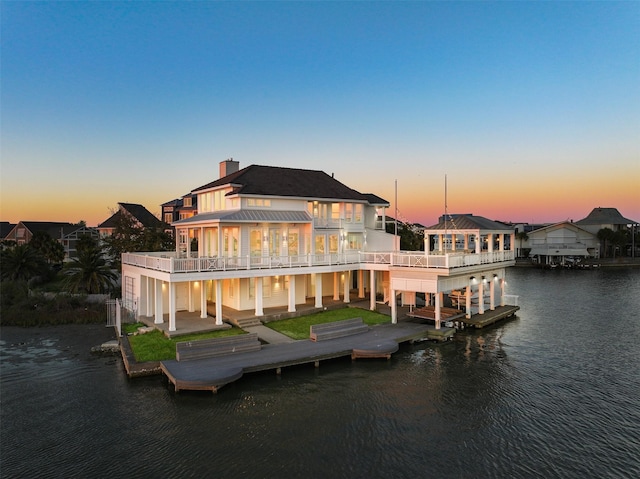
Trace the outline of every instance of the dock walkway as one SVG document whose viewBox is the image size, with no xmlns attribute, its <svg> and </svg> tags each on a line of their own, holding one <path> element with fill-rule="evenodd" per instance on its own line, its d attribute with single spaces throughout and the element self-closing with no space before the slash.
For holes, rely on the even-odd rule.
<svg viewBox="0 0 640 479">
<path fill-rule="evenodd" d="M 455 330 L 448 328 L 435 329 L 433 325 L 405 322 L 396 324 L 385 324 L 372 327 L 366 332 L 356 335 L 316 342 L 309 340 L 300 340 L 288 343 L 270 344 L 263 345 L 259 351 L 234 354 L 220 357 L 188 361 L 169 360 L 160 362 L 160 368 L 177 390 L 209 390 L 215 392 L 223 386 L 239 379 L 243 374 L 267 370 L 275 370 L 279 373 L 282 367 L 313 363 L 318 367 L 319 361 L 342 357 L 362 358 L 383 357 L 389 358 L 391 354 L 397 351 L 400 343 L 428 338 L 446 339 L 452 336 Z"/>
</svg>

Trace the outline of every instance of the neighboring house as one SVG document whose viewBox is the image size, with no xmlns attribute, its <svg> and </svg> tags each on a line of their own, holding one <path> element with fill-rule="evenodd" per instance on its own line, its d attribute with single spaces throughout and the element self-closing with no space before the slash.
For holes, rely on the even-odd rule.
<svg viewBox="0 0 640 479">
<path fill-rule="evenodd" d="M 11 232 L 16 225 L 8 222 L 0 222 L 0 240 L 5 240 L 7 235 Z"/>
<path fill-rule="evenodd" d="M 214 315 L 216 324 L 222 325 L 222 307 L 249 312 L 255 317 L 263 317 L 265 308 L 279 307 L 295 313 L 296 306 L 310 301 L 319 309 L 323 309 L 323 296 L 329 295 L 348 304 L 352 291 L 362 300 L 368 296 L 370 309 L 375 310 L 378 294 L 390 302 L 392 323 L 397 321 L 397 296 L 404 292 L 429 294 L 436 307 L 436 328 L 440 327 L 440 310 L 445 292 L 467 288 L 482 293 L 485 284 L 473 282 L 475 277 L 492 278 L 486 286 L 490 294 L 490 307 L 494 308 L 494 286 L 499 285 L 503 293 L 505 268 L 515 264 L 514 251 L 504 249 L 506 245 L 513 244 L 513 231 L 503 226 L 487 229 L 476 224 L 471 233 L 461 230 L 461 241 L 476 241 L 485 248 L 455 252 L 427 251 L 399 251 L 397 236 L 385 232 L 389 203 L 376 195 L 360 193 L 321 171 L 253 165 L 240 170 L 238 161 L 228 160 L 220 163 L 220 178 L 190 191 L 197 199 L 197 215 L 173 222 L 176 232 L 176 252 L 126 253 L 122 255 L 122 294 L 124 306 L 140 317 L 153 318 L 155 323 L 163 323 L 167 312 L 169 332 L 180 329 L 177 311 L 199 312 L 201 318 Z M 191 238 L 197 238 L 197 251 L 190 251 Z M 434 235 L 442 231 L 432 229 L 424 233 Z M 479 306 L 479 312 L 484 312 L 484 299 Z"/>
<path fill-rule="evenodd" d="M 118 203 L 119 206 L 117 211 L 106 220 L 98 225 L 97 229 L 99 232 L 101 238 L 113 235 L 113 234 L 123 215 L 130 216 L 138 226 L 146 228 L 161 228 L 164 224 L 143 206 L 139 204 L 125 203 Z"/>
<path fill-rule="evenodd" d="M 163 222 L 169 225 L 177 221 L 192 217 L 197 214 L 197 195 L 189 193 L 179 198 L 172 200 L 161 205 Z M 172 227 L 167 230 L 175 236 L 175 229 Z"/>
<path fill-rule="evenodd" d="M 161 205 L 162 209 L 162 219 L 166 224 L 170 225 L 176 221 L 189 218 L 197 214 L 197 195 L 189 193 L 179 198 L 168 202 Z"/>
<path fill-rule="evenodd" d="M 18 244 L 26 244 L 30 242 L 34 234 L 41 231 L 50 235 L 53 239 L 60 240 L 66 235 L 79 228 L 80 226 L 65 222 L 52 222 L 30 221 L 19 221 L 12 229 L 5 238 L 7 240 L 16 242 Z"/>
<path fill-rule="evenodd" d="M 81 226 L 70 233 L 64 235 L 60 240 L 65 249 L 65 261 L 77 257 L 77 248 L 76 246 L 79 239 L 86 236 L 93 238 L 95 240 L 99 240 L 100 236 L 98 230 L 92 227 Z"/>
<path fill-rule="evenodd" d="M 63 245 L 65 252 L 65 261 L 76 256 L 76 242 L 81 236 L 87 235 L 97 239 L 98 233 L 95 228 L 91 228 L 81 225 L 62 222 L 21 221 L 14 226 L 4 239 L 9 241 L 13 241 L 19 244 L 25 244 L 29 243 L 35 233 L 41 231 L 46 233 Z"/>
<path fill-rule="evenodd" d="M 600 229 L 608 228 L 615 232 L 622 229 L 627 229 L 632 225 L 637 225 L 639 222 L 623 217 L 616 208 L 607 208 L 597 207 L 592 210 L 586 218 L 575 222 L 575 224 L 588 231 L 596 235 Z"/>
<path fill-rule="evenodd" d="M 571 222 L 562 222 L 529 232 L 526 247 L 530 248 L 529 256 L 541 264 L 563 264 L 590 257 L 599 257 L 599 241 L 596 235 Z"/>
</svg>

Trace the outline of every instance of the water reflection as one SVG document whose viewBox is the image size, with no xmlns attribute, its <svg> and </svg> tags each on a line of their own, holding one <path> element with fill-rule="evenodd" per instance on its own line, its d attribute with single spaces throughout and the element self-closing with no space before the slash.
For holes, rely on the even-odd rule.
<svg viewBox="0 0 640 479">
<path fill-rule="evenodd" d="M 486 330 L 468 330 L 447 344 L 419 343 L 405 346 L 389 361 L 326 361 L 317 369 L 310 367 L 285 368 L 281 377 L 271 372 L 248 375 L 214 395 L 200 392 L 174 393 L 162 378 L 126 379 L 119 359 L 91 356 L 68 341 L 38 331 L 29 339 L 8 342 L 3 333 L 0 345 L 0 409 L 2 477 L 307 477 L 640 477 L 640 409 L 638 402 L 640 359 L 640 271 L 553 272 L 514 270 L 509 272 L 510 293 L 520 295 L 521 310 L 516 318 Z"/>
</svg>

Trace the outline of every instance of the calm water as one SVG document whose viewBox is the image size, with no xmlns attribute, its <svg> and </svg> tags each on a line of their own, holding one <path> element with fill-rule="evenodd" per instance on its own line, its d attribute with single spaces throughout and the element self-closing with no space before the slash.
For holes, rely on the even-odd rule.
<svg viewBox="0 0 640 479">
<path fill-rule="evenodd" d="M 126 379 L 120 358 L 86 355 L 87 345 L 79 350 L 48 330 L 5 330 L 2 335 L 0 477 L 194 477 L 251 478 L 274 477 L 391 478 L 453 477 L 457 478 L 500 477 L 531 478 L 640 477 L 640 270 L 548 271 L 513 269 L 508 270 L 508 293 L 520 295 L 521 312 L 517 318 L 490 329 L 459 334 L 454 342 L 440 345 L 428 343 L 404 347 L 390 360 L 324 362 L 318 371 L 311 366 L 285 369 L 281 378 L 272 373 L 250 375 L 217 393 L 173 393 L 162 378 Z"/>
</svg>

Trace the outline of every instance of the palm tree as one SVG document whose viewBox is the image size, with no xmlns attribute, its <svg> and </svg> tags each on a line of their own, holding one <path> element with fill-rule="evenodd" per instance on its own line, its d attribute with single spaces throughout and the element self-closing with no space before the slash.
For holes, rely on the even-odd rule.
<svg viewBox="0 0 640 479">
<path fill-rule="evenodd" d="M 28 280 L 39 275 L 44 270 L 44 261 L 37 251 L 32 248 L 27 244 L 23 244 L 3 249 L 1 253 L 1 276 L 3 280 Z"/>
<path fill-rule="evenodd" d="M 74 293 L 84 293 L 91 294 L 108 292 L 112 288 L 117 276 L 102 255 L 102 252 L 97 248 L 90 248 L 79 251 L 78 257 L 74 258 L 65 268 L 64 273 L 66 276 L 65 281 L 65 285 L 69 292 Z"/>
<path fill-rule="evenodd" d="M 521 232 L 516 233 L 516 238 L 520 240 L 520 247 L 518 252 L 518 256 L 522 256 L 522 241 L 527 241 L 529 237 L 528 238 L 528 234 L 524 231 L 519 231 Z"/>
<path fill-rule="evenodd" d="M 608 252 L 607 243 L 613 240 L 615 235 L 614 231 L 606 227 L 601 229 L 597 232 L 597 236 L 600 242 L 604 244 L 603 253 L 603 257 L 607 257 L 607 250 Z"/>
</svg>

